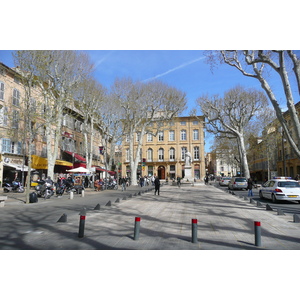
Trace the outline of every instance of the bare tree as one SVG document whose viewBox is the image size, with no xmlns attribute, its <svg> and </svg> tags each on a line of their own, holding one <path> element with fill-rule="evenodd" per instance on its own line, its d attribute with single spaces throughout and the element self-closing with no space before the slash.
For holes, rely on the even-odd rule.
<svg viewBox="0 0 300 300">
<path fill-rule="evenodd" d="M 103 109 L 107 104 L 107 100 L 106 89 L 98 82 L 94 79 L 89 77 L 80 82 L 77 87 L 75 94 L 75 99 L 78 100 L 74 103 L 77 109 L 78 108 L 83 119 L 83 129 L 84 143 L 86 158 L 86 165 L 89 170 L 92 166 L 93 151 L 94 141 L 94 130 L 95 126 L 99 126 L 99 118 L 101 118 L 101 114 Z"/>
<path fill-rule="evenodd" d="M 21 103 L 22 109 L 20 111 L 19 120 L 22 125 L 18 127 L 18 132 L 23 138 L 23 155 L 27 154 L 28 158 L 28 169 L 26 187 L 25 193 L 26 205 L 29 201 L 30 183 L 31 185 L 30 177 L 32 169 L 32 154 L 34 154 L 33 143 L 39 131 L 41 125 L 39 122 L 41 118 L 41 114 L 39 108 L 41 99 L 39 93 L 35 88 L 37 79 L 34 73 L 34 58 L 29 51 L 17 51 L 13 54 L 14 62 L 18 66 L 15 70 L 20 74 L 20 78 L 23 85 L 24 91 L 24 96 Z"/>
<path fill-rule="evenodd" d="M 294 94 L 300 95 L 300 64 L 299 51 L 285 50 L 239 50 L 241 51 L 233 50 L 229 51 L 224 50 L 220 51 L 207 51 L 206 55 L 210 64 L 213 66 L 218 63 L 225 63 L 239 70 L 243 75 L 257 79 L 260 83 L 262 88 L 266 93 L 268 98 L 275 109 L 276 116 L 282 127 L 288 141 L 298 157 L 300 159 L 300 145 L 298 141 L 300 140 L 300 122 L 295 107 Z M 292 123 L 292 130 L 288 127 L 283 115 L 277 95 L 270 79 L 280 79 L 281 83 L 280 86 L 284 92 L 285 96 L 285 101 Z"/>
<path fill-rule="evenodd" d="M 180 112 L 184 110 L 186 103 L 186 99 L 184 93 L 159 81 L 155 81 L 147 83 L 134 82 L 130 79 L 117 79 L 114 84 L 112 91 L 116 99 L 118 99 L 118 104 L 121 108 L 124 134 L 126 135 L 129 141 L 129 157 L 131 173 L 131 180 L 132 184 L 137 184 L 137 170 L 140 159 L 140 151 L 144 135 L 151 131 L 152 135 L 156 135 L 160 126 L 162 126 L 165 121 L 170 120 Z M 138 142 L 136 147 L 134 147 L 135 138 L 138 133 Z M 155 133 L 154 131 L 153 122 L 157 125 Z"/>
<path fill-rule="evenodd" d="M 240 152 L 240 157 L 243 175 L 249 179 L 250 175 L 247 160 L 247 156 L 245 144 L 245 128 L 256 113 L 266 106 L 267 100 L 263 92 L 257 91 L 253 89 L 249 89 L 247 90 L 240 86 L 238 86 L 225 93 L 224 98 L 203 96 L 197 99 L 198 104 L 207 120 L 207 130 L 217 135 L 221 134 L 226 137 L 233 137 L 237 139 L 239 154 Z"/>
<path fill-rule="evenodd" d="M 48 176 L 53 178 L 55 162 L 58 154 L 58 147 L 61 137 L 61 130 L 64 108 L 70 106 L 72 101 L 72 91 L 81 80 L 90 73 L 92 67 L 86 54 L 76 51 L 59 51 L 51 50 L 31 51 L 23 50 L 16 53 L 27 52 L 27 55 L 32 57 L 30 65 L 27 66 L 23 63 L 24 71 L 33 71 L 36 78 L 36 83 L 41 90 L 43 101 L 43 116 L 45 124 L 45 131 L 47 148 L 48 168 Z"/>
</svg>

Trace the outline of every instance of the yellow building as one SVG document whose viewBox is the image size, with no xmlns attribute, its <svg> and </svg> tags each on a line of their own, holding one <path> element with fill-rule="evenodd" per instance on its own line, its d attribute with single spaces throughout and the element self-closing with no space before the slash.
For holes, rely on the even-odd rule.
<svg viewBox="0 0 300 300">
<path fill-rule="evenodd" d="M 137 173 L 138 176 L 149 176 L 156 175 L 163 180 L 170 180 L 178 177 L 185 178 L 185 156 L 188 151 L 191 155 L 191 170 L 193 179 L 203 179 L 205 175 L 204 136 L 204 116 L 189 117 L 176 117 L 170 122 L 161 127 L 157 135 L 155 136 L 149 133 L 144 136 L 140 156 L 140 162 Z M 129 150 L 129 143 L 124 140 L 122 150 L 122 176 L 126 176 L 130 177 Z M 135 146 L 137 146 L 138 134 L 135 138 Z M 153 128 L 156 128 L 154 123 Z"/>
</svg>

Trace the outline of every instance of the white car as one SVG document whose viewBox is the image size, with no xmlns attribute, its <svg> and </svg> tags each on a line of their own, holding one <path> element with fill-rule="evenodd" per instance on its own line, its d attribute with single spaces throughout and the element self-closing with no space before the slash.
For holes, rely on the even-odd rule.
<svg viewBox="0 0 300 300">
<path fill-rule="evenodd" d="M 262 186 L 259 191 L 259 195 L 261 199 L 265 198 L 267 199 L 271 199 L 274 204 L 277 200 L 292 201 L 290 200 L 298 201 L 300 204 L 300 183 L 297 181 L 289 177 L 274 177 L 274 178 L 268 181 L 264 184 Z"/>
</svg>

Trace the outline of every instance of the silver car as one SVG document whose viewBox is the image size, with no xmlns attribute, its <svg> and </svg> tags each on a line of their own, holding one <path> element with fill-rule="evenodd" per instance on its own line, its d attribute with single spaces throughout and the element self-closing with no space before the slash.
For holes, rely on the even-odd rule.
<svg viewBox="0 0 300 300">
<path fill-rule="evenodd" d="M 233 189 L 231 190 L 238 189 L 247 189 L 248 183 L 246 178 L 244 177 L 232 177 L 230 181 L 229 180 L 228 189 Z"/>
<path fill-rule="evenodd" d="M 222 177 L 219 182 L 219 185 L 222 186 L 228 186 L 229 182 L 231 179 L 231 177 Z"/>
</svg>

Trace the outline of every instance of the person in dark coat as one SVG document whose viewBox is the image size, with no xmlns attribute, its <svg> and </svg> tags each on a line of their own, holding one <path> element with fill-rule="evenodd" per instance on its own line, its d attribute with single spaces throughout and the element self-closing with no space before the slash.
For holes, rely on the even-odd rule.
<svg viewBox="0 0 300 300">
<path fill-rule="evenodd" d="M 158 177 L 159 176 L 157 176 L 154 181 L 155 191 L 154 195 L 156 195 L 156 191 L 157 192 L 159 196 L 160 188 L 160 181 Z"/>
<path fill-rule="evenodd" d="M 251 178 L 249 178 L 248 181 L 248 187 L 247 185 L 248 193 L 248 197 L 252 196 L 253 198 L 253 190 L 252 192 L 253 186 L 253 182 Z"/>
</svg>

